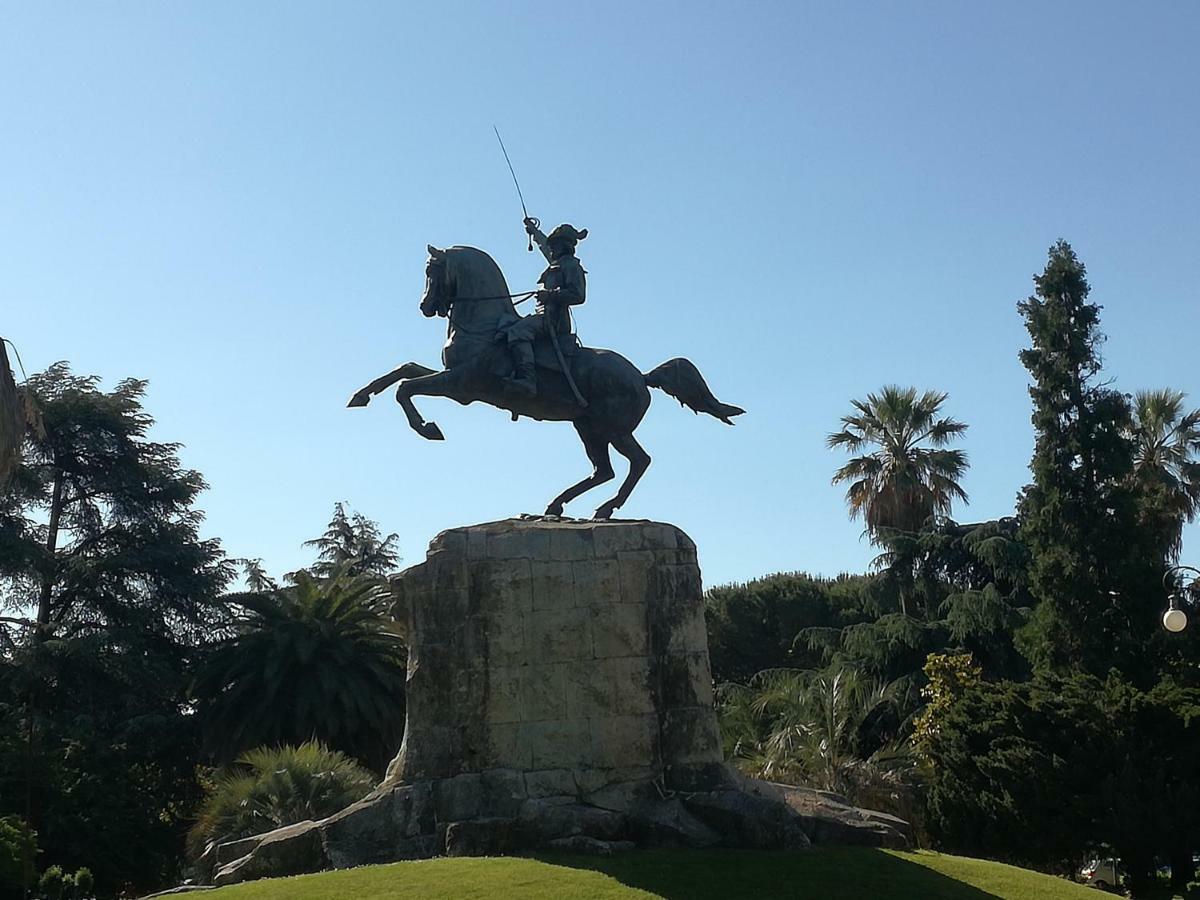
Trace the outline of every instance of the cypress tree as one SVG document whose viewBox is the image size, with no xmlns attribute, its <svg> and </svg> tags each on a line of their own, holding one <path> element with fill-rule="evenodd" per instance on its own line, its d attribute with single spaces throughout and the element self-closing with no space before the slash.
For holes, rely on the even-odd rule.
<svg viewBox="0 0 1200 900">
<path fill-rule="evenodd" d="M 1035 293 L 1018 306 L 1033 344 L 1019 355 L 1030 374 L 1036 444 L 1031 466 L 1033 480 L 1020 495 L 1021 538 L 1031 554 L 1030 587 L 1038 603 L 1031 621 L 1020 636 L 1022 648 L 1038 668 L 1077 668 L 1100 676 L 1114 666 L 1141 680 L 1150 675 L 1154 664 L 1146 649 L 1155 632 L 1159 613 L 1165 604 L 1160 584 L 1166 542 L 1163 535 L 1139 525 L 1137 496 L 1131 477 L 1134 453 L 1129 399 L 1101 380 L 1100 306 L 1087 301 L 1090 291 L 1085 267 L 1067 242 L 1060 240 L 1051 249 L 1043 274 L 1034 277 Z"/>
</svg>

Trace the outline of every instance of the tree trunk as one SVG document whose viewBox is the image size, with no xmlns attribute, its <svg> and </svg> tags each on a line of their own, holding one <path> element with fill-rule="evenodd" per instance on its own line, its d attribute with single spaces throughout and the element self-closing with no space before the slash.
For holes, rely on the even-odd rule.
<svg viewBox="0 0 1200 900">
<path fill-rule="evenodd" d="M 41 633 L 50 620 L 50 609 L 54 584 L 57 577 L 57 563 L 56 556 L 58 536 L 63 503 L 64 475 L 61 468 L 55 467 L 49 523 L 46 542 L 47 560 L 43 572 L 36 620 L 39 627 L 35 635 L 39 639 L 43 637 Z"/>
<path fill-rule="evenodd" d="M 1153 865 L 1153 860 L 1148 854 L 1122 854 L 1121 859 L 1125 868 L 1125 875 L 1126 887 L 1134 899 L 1147 897 L 1155 885 Z"/>
<path fill-rule="evenodd" d="M 1171 882 L 1172 890 L 1179 893 L 1185 893 L 1189 883 L 1193 880 L 1195 873 L 1195 866 L 1191 849 L 1177 848 L 1170 853 Z"/>
</svg>

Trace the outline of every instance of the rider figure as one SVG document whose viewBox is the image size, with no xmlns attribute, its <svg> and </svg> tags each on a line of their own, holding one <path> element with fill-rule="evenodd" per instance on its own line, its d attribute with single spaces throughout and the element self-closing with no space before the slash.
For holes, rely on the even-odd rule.
<svg viewBox="0 0 1200 900">
<path fill-rule="evenodd" d="M 522 318 L 503 333 L 513 360 L 515 375 L 506 381 L 509 391 L 527 396 L 537 395 L 533 343 L 534 338 L 550 334 L 563 335 L 571 333 L 569 307 L 585 303 L 586 273 L 575 254 L 577 242 L 587 237 L 587 229 L 577 230 L 569 224 L 558 225 L 548 236 L 541 232 L 537 220 L 527 217 L 524 222 L 527 232 L 538 245 L 549 265 L 539 278 L 535 314 Z"/>
</svg>

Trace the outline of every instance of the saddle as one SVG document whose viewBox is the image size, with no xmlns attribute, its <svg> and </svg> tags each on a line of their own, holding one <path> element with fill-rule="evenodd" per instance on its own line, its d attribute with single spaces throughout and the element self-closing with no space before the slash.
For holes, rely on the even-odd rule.
<svg viewBox="0 0 1200 900">
<path fill-rule="evenodd" d="M 551 339 L 547 336 L 538 338 L 533 341 L 534 360 L 537 367 L 547 369 L 556 372 L 561 372 L 562 368 L 559 364 Z M 582 346 L 576 334 L 557 334 L 558 343 L 564 359 L 568 366 L 572 366 L 572 358 L 578 353 Z"/>
</svg>

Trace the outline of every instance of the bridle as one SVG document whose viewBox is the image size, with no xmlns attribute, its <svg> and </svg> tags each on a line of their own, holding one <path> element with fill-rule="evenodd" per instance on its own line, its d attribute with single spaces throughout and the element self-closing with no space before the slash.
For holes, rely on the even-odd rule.
<svg viewBox="0 0 1200 900">
<path fill-rule="evenodd" d="M 444 278 L 445 260 L 432 258 L 427 263 L 426 272 L 427 276 L 432 276 L 431 268 L 440 270 L 436 284 L 439 289 L 438 311 L 443 312 L 447 320 L 447 336 L 449 337 L 451 329 L 470 335 L 494 334 L 492 329 L 473 329 L 462 326 L 453 316 L 453 307 L 455 303 L 506 299 L 512 301 L 514 308 L 537 294 L 537 290 L 529 291 L 521 293 L 479 297 L 451 297 L 445 287 Z"/>
</svg>

